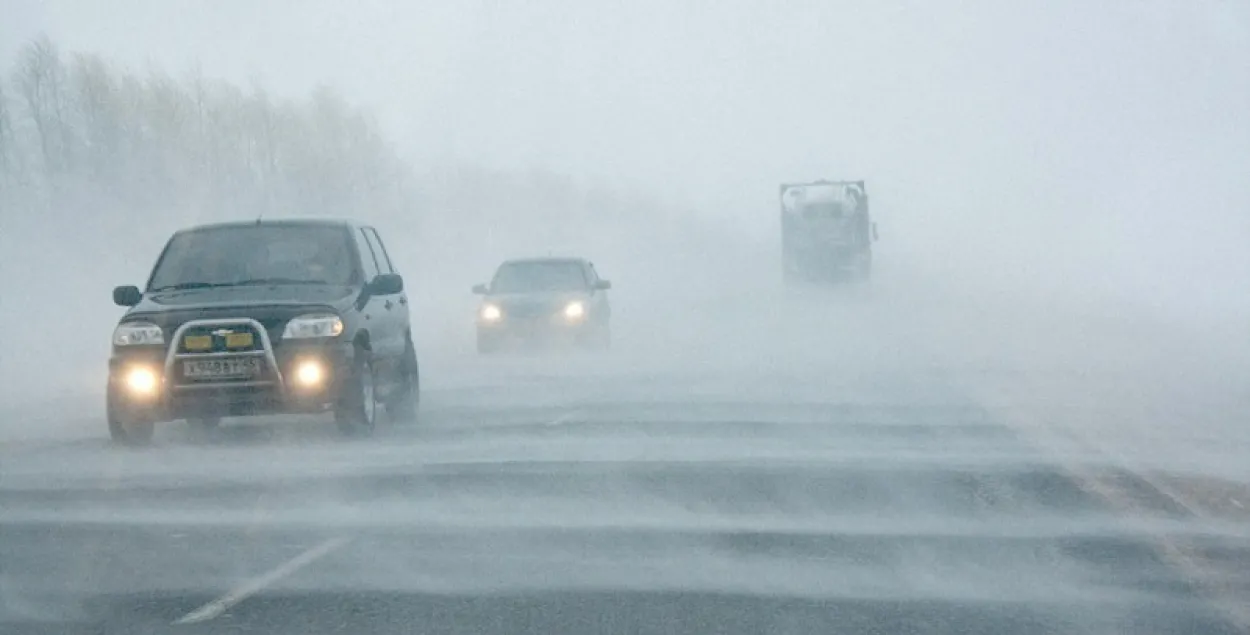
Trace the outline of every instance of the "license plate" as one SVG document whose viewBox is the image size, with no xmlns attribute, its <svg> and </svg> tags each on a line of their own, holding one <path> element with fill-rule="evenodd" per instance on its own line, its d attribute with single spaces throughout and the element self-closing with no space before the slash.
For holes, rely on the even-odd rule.
<svg viewBox="0 0 1250 635">
<path fill-rule="evenodd" d="M 260 359 L 255 357 L 244 357 L 242 358 L 226 358 L 206 360 L 187 360 L 183 362 L 184 374 L 187 379 L 208 379 L 247 378 L 257 376 L 260 371 Z"/>
</svg>

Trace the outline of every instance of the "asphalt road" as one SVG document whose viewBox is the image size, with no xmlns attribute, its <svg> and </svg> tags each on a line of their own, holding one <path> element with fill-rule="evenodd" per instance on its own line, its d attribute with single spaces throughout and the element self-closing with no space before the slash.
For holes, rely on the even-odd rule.
<svg viewBox="0 0 1250 635">
<path fill-rule="evenodd" d="M 282 420 L 230 425 L 204 437 L 176 424 L 160 432 L 156 448 L 138 451 L 110 447 L 98 429 L 44 444 L 0 446 L 0 633 L 534 633 L 807 633 L 1219 634 L 1245 632 L 1239 608 L 1250 598 L 1250 525 L 1242 518 L 1199 513 L 1158 489 L 1155 482 L 1094 450 L 1057 449 L 1038 440 L 944 369 L 899 354 L 906 342 L 889 351 L 877 344 L 819 352 L 825 366 L 797 362 L 798 343 L 772 365 L 727 356 L 705 363 L 644 363 L 624 349 L 607 358 L 459 360 L 428 380 L 419 426 L 381 429 L 375 439 L 343 442 L 325 420 Z"/>
</svg>

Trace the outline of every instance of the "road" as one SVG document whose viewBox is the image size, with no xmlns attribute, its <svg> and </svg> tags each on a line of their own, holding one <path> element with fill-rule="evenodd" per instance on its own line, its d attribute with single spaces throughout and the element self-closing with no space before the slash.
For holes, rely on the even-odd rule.
<svg viewBox="0 0 1250 635">
<path fill-rule="evenodd" d="M 175 424 L 162 431 L 154 448 L 138 451 L 110 447 L 97 429 L 70 438 L 0 447 L 0 633 L 719 633 L 1135 633 L 1245 633 L 1250 584 L 1250 520 L 1234 504 L 1197 506 L 1158 476 L 1087 444 L 1024 422 L 1037 406 L 913 347 L 918 337 L 851 300 L 840 319 L 841 342 L 746 336 L 783 318 L 765 316 L 716 330 L 672 329 L 669 342 L 634 347 L 644 329 L 622 334 L 623 345 L 606 358 L 584 356 L 483 359 L 453 355 L 429 364 L 420 425 L 382 428 L 374 439 L 343 442 L 326 421 L 289 419 L 232 425 L 204 437 Z M 1084 417 L 1071 400 L 1046 402 L 1048 416 Z M 737 347 L 708 345 L 737 335 Z"/>
</svg>

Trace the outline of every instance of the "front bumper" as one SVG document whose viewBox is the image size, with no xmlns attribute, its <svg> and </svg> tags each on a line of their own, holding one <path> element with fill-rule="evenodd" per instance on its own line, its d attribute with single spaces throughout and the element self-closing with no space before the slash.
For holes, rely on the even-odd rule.
<svg viewBox="0 0 1250 635">
<path fill-rule="evenodd" d="M 577 319 L 569 319 L 562 316 L 523 319 L 506 317 L 495 321 L 477 320 L 477 335 L 480 341 L 498 346 L 513 344 L 548 344 L 575 343 L 594 331 L 596 323 L 588 317 Z"/>
<path fill-rule="evenodd" d="M 251 356 L 261 358 L 261 372 L 253 377 L 227 380 L 192 380 L 183 375 L 181 363 L 199 356 L 179 354 L 175 345 L 116 350 L 109 362 L 108 401 L 110 416 L 119 420 L 159 422 L 190 418 L 326 412 L 338 403 L 354 367 L 355 346 L 339 338 L 271 343 L 260 327 L 262 343 L 258 349 L 237 355 L 215 354 L 216 358 Z M 150 374 L 156 380 L 151 384 L 133 379 L 136 374 Z M 180 342 L 175 336 L 170 342 Z"/>
</svg>

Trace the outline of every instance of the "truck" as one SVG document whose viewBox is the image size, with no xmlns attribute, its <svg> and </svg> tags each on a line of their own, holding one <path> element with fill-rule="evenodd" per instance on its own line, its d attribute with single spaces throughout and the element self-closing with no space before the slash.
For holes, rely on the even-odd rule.
<svg viewBox="0 0 1250 635">
<path fill-rule="evenodd" d="M 818 180 L 804 183 L 784 183 L 780 185 L 780 219 L 782 238 L 783 275 L 787 283 L 804 282 L 867 282 L 871 276 L 873 256 L 872 245 L 878 238 L 876 226 L 870 215 L 868 198 L 864 180 L 848 181 Z"/>
</svg>

